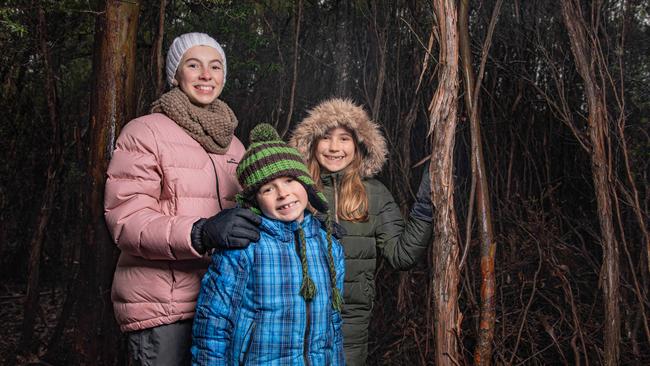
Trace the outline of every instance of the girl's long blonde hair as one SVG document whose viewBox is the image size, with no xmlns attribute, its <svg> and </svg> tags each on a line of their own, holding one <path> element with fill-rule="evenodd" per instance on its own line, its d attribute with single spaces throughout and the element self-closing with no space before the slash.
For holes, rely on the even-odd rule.
<svg viewBox="0 0 650 366">
<path fill-rule="evenodd" d="M 362 159 L 359 144 L 354 136 L 355 151 L 353 160 L 343 171 L 343 176 L 338 193 L 337 202 L 338 200 L 337 215 L 339 219 L 351 222 L 364 222 L 368 220 L 368 198 L 365 187 L 362 182 L 360 170 Z M 320 177 L 321 171 L 321 167 L 316 158 L 316 149 L 320 138 L 312 143 L 312 149 L 311 158 L 307 165 L 313 179 L 316 183 L 319 189 L 322 189 L 322 183 Z"/>
</svg>

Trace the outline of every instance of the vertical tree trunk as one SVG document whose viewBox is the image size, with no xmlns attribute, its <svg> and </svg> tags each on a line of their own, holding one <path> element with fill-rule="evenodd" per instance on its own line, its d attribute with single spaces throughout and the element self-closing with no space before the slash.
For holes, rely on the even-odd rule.
<svg viewBox="0 0 650 366">
<path fill-rule="evenodd" d="M 481 138 L 480 121 L 480 114 L 478 104 L 478 98 L 485 61 L 491 41 L 491 36 L 502 1 L 497 1 L 483 49 L 483 56 L 479 76 L 479 81 L 476 83 L 472 66 L 471 47 L 469 33 L 469 0 L 460 0 L 459 19 L 460 51 L 462 57 L 462 66 L 465 89 L 465 99 L 467 110 L 470 116 L 472 156 L 472 166 L 473 182 L 476 182 L 476 207 L 481 246 L 481 304 L 478 343 L 474 355 L 474 362 L 478 365 L 491 365 L 492 343 L 494 338 L 495 314 L 495 287 L 496 283 L 494 270 L 495 262 L 496 243 L 494 240 L 490 198 Z"/>
<path fill-rule="evenodd" d="M 160 8 L 159 7 L 158 25 L 152 48 L 151 59 L 152 76 L 154 81 L 155 91 L 154 99 L 156 99 L 162 95 L 165 89 L 164 67 L 163 48 L 165 13 L 167 4 L 167 0 L 160 0 L 159 4 Z"/>
<path fill-rule="evenodd" d="M 334 59 L 335 63 L 334 66 L 336 70 L 335 91 L 335 96 L 340 97 L 350 97 L 351 91 L 351 40 L 350 18 L 349 3 L 341 1 L 336 4 L 337 9 L 336 32 L 334 40 Z"/>
<path fill-rule="evenodd" d="M 569 37 L 571 48 L 577 69 L 583 81 L 588 110 L 588 130 L 591 147 L 592 176 L 596 198 L 599 223 L 602 237 L 603 253 L 603 262 L 601 276 L 603 282 L 605 305 L 605 327 L 604 331 L 605 359 L 605 365 L 618 365 L 620 336 L 619 284 L 620 279 L 619 266 L 619 248 L 613 225 L 612 200 L 611 192 L 613 188 L 609 180 L 611 171 L 610 160 L 608 156 L 609 145 L 607 108 L 605 102 L 605 96 L 599 84 L 594 66 L 599 57 L 596 45 L 589 41 L 588 34 L 596 36 L 595 32 L 590 32 L 586 27 L 588 23 L 581 11 L 579 1 L 571 0 L 562 0 L 562 13 Z"/>
<path fill-rule="evenodd" d="M 21 339 L 19 343 L 19 349 L 29 351 L 33 337 L 34 324 L 38 308 L 38 297 L 39 289 L 38 285 L 40 274 L 40 260 L 43 243 L 45 239 L 45 231 L 50 218 L 53 203 L 57 188 L 58 173 L 62 164 L 62 154 L 60 132 L 60 124 L 57 111 L 57 97 L 54 72 L 52 67 L 50 50 L 47 41 L 47 26 L 44 8 L 38 7 L 38 41 L 40 54 L 44 68 L 44 91 L 46 95 L 47 108 L 50 130 L 52 138 L 48 153 L 49 157 L 45 188 L 41 199 L 41 203 L 29 247 L 29 254 L 27 288 L 25 300 Z"/>
<path fill-rule="evenodd" d="M 457 11 L 455 0 L 434 0 L 433 4 L 438 27 L 440 47 L 439 60 L 438 86 L 429 107 L 432 139 L 432 151 L 430 168 L 433 206 L 434 210 L 434 239 L 432 244 L 434 305 L 435 320 L 434 324 L 436 353 L 435 362 L 436 366 L 458 365 L 461 357 L 458 347 L 457 340 L 460 335 L 461 316 L 458 306 L 459 262 L 458 229 L 454 203 L 453 153 L 457 120 L 457 104 L 459 86 L 458 73 L 458 56 Z"/>
<path fill-rule="evenodd" d="M 303 4 L 302 0 L 299 0 L 296 6 L 296 13 L 295 26 L 293 56 L 293 70 L 292 81 L 289 98 L 289 104 L 285 125 L 278 129 L 281 137 L 284 137 L 288 131 L 290 125 L 294 107 L 296 86 L 298 77 L 298 65 L 300 48 L 299 47 L 300 31 L 302 19 Z"/>
<path fill-rule="evenodd" d="M 388 25 L 384 24 L 379 17 L 379 12 L 380 4 L 376 4 L 372 6 L 373 16 L 372 28 L 375 38 L 377 53 L 377 75 L 375 91 L 372 102 L 371 118 L 376 121 L 379 117 L 380 109 L 382 101 L 385 83 L 387 64 L 386 66 L 387 44 L 387 31 Z M 385 15 L 382 19 L 391 18 L 390 15 Z M 404 165 L 409 166 L 406 162 Z M 378 26 L 382 23 L 382 27 Z M 384 22 L 388 22 L 386 19 Z"/>
<path fill-rule="evenodd" d="M 79 325 L 75 344 L 79 364 L 116 364 L 116 358 L 120 353 L 117 328 L 114 320 L 110 295 L 111 282 L 117 251 L 104 224 L 103 213 L 103 197 L 105 182 L 105 173 L 114 147 L 114 143 L 120 127 L 135 115 L 135 94 L 134 96 L 136 36 L 139 8 L 139 1 L 128 1 L 106 0 L 104 10 L 97 19 L 95 39 L 94 69 L 92 89 L 89 134 L 88 178 L 89 182 L 85 195 L 85 207 L 87 220 L 82 249 L 80 274 L 81 282 L 77 315 Z"/>
</svg>

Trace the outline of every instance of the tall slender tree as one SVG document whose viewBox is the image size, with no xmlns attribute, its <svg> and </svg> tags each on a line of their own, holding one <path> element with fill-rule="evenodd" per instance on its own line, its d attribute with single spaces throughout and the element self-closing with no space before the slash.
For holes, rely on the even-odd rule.
<svg viewBox="0 0 650 366">
<path fill-rule="evenodd" d="M 606 365 L 618 365 L 621 336 L 620 327 L 619 288 L 620 284 L 619 247 L 614 228 L 612 205 L 612 188 L 611 145 L 609 135 L 609 120 L 606 102 L 601 80 L 597 76 L 601 70 L 595 68 L 603 64 L 597 41 L 597 32 L 598 24 L 592 24 L 592 28 L 588 28 L 589 23 L 583 15 L 580 0 L 563 0 L 561 6 L 564 23 L 568 32 L 570 44 L 577 70 L 583 82 L 588 111 L 587 119 L 593 180 L 596 199 L 603 251 L 602 277 L 605 302 L 604 359 Z M 600 3 L 596 2 L 592 4 L 592 14 L 600 14 Z M 597 22 L 597 16 L 592 21 Z"/>
<path fill-rule="evenodd" d="M 335 95 L 341 97 L 350 97 L 352 90 L 352 47 L 351 43 L 352 39 L 350 30 L 352 26 L 351 12 L 352 4 L 346 1 L 337 1 L 335 6 L 336 18 L 336 27 L 334 41 L 334 66 L 336 70 L 336 76 L 334 90 Z"/>
<path fill-rule="evenodd" d="M 163 46 L 165 18 L 168 0 L 159 0 L 158 22 L 152 47 L 151 58 L 151 72 L 155 90 L 154 99 L 156 99 L 163 94 L 165 86 L 164 74 L 165 61 L 163 55 Z"/>
<path fill-rule="evenodd" d="M 457 9 L 455 0 L 433 0 L 433 6 L 438 27 L 439 53 L 438 85 L 429 107 L 430 130 L 432 147 L 430 170 L 432 193 L 432 201 L 434 209 L 434 228 L 432 249 L 434 313 L 435 349 L 435 365 L 442 366 L 459 364 L 461 356 L 457 341 L 461 330 L 460 325 L 462 317 L 458 306 L 459 260 L 458 226 L 454 204 L 454 154 L 459 86 L 459 51 L 458 42 Z"/>
<path fill-rule="evenodd" d="M 110 297 L 112 274 L 115 267 L 116 249 L 105 226 L 103 215 L 103 197 L 106 171 L 120 127 L 135 115 L 135 67 L 136 35 L 140 5 L 138 1 L 130 1 L 106 0 L 103 10 L 97 18 L 95 38 L 95 50 L 93 64 L 94 81 L 92 85 L 91 109 L 90 114 L 88 164 L 88 185 L 85 193 L 86 227 L 82 249 L 80 275 L 82 282 L 77 307 L 78 329 L 75 344 L 79 364 L 115 364 L 119 353 L 117 327 L 114 321 Z"/>
<path fill-rule="evenodd" d="M 35 319 L 38 307 L 40 268 L 42 249 L 46 234 L 46 228 L 50 220 L 53 204 L 57 189 L 58 177 L 63 161 L 61 132 L 58 108 L 55 76 L 50 49 L 48 42 L 46 13 L 40 4 L 37 11 L 38 23 L 38 43 L 40 56 L 42 60 L 44 73 L 44 86 L 43 90 L 46 98 L 48 122 L 52 138 L 48 153 L 49 159 L 46 177 L 45 189 L 41 199 L 41 203 L 29 247 L 28 275 L 27 288 L 25 300 L 21 339 L 18 347 L 23 350 L 29 350 L 32 344 Z"/>
<path fill-rule="evenodd" d="M 474 355 L 474 362 L 478 365 L 490 365 L 496 315 L 495 310 L 495 289 L 496 285 L 495 274 L 495 261 L 496 245 L 492 220 L 492 208 L 483 150 L 481 135 L 479 97 L 487 55 L 490 47 L 492 34 L 500 9 L 502 1 L 497 0 L 487 36 L 484 44 L 477 82 L 474 75 L 471 52 L 471 43 L 469 33 L 469 0 L 461 0 L 459 11 L 460 52 L 462 61 L 462 72 L 465 89 L 465 105 L 470 118 L 471 146 L 472 190 L 475 194 L 477 217 L 481 247 L 481 303 L 478 342 Z M 471 226 L 472 216 L 468 215 L 468 227 Z M 475 203 L 470 199 L 470 206 Z"/>
</svg>

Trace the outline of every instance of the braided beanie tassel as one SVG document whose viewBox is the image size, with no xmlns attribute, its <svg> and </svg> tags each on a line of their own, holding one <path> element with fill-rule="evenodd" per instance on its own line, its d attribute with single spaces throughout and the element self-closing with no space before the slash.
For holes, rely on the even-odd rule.
<svg viewBox="0 0 650 366">
<path fill-rule="evenodd" d="M 336 279 L 337 275 L 333 257 L 332 228 L 331 214 L 328 214 L 326 219 L 327 231 L 328 253 L 328 261 L 330 272 L 330 278 L 332 290 L 332 306 L 335 311 L 341 312 L 343 302 L 341 294 L 339 289 L 336 285 Z"/>
<path fill-rule="evenodd" d="M 299 226 L 298 231 L 301 246 L 300 251 L 300 257 L 301 261 L 303 278 L 303 282 L 301 287 L 300 292 L 302 296 L 306 301 L 310 301 L 314 298 L 316 291 L 316 286 L 311 278 L 308 273 L 308 267 L 306 253 L 306 245 L 304 233 L 303 229 Z"/>
</svg>

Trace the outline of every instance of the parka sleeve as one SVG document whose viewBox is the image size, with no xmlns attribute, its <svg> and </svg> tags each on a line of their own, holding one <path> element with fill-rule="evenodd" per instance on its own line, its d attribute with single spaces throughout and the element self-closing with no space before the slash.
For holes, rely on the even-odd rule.
<svg viewBox="0 0 650 366">
<path fill-rule="evenodd" d="M 126 125 L 119 137 L 108 168 L 104 199 L 105 219 L 109 230 L 115 242 L 120 250 L 129 254 L 151 260 L 176 260 L 196 258 L 202 256 L 192 248 L 190 234 L 193 223 L 201 218 L 196 216 L 171 216 L 163 214 L 160 202 L 162 188 L 163 172 L 158 160 L 158 149 L 155 134 L 147 124 L 140 120 L 135 120 Z"/>
<path fill-rule="evenodd" d="M 202 281 L 194 318 L 191 354 L 192 352 L 192 365 L 210 365 L 215 366 L 233 364 L 233 350 L 234 332 L 241 310 L 251 266 L 251 257 L 247 254 L 252 246 L 247 249 L 241 250 L 228 250 L 215 253 L 212 257 L 212 263 Z"/>
<path fill-rule="evenodd" d="M 369 197 L 369 199 L 378 201 L 380 207 L 377 217 L 377 225 L 375 231 L 375 236 L 378 248 L 382 256 L 386 259 L 392 267 L 398 270 L 407 270 L 413 267 L 420 258 L 424 257 L 426 250 L 430 243 L 432 230 L 432 223 L 412 216 L 409 218 L 405 225 L 398 207 L 390 191 L 382 184 L 377 181 L 378 191 L 373 193 L 377 197 Z"/>
</svg>

